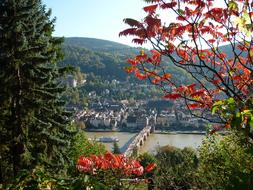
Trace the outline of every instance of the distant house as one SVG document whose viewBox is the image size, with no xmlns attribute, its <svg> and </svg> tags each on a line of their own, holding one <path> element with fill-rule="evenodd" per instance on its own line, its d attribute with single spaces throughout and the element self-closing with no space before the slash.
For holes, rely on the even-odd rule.
<svg viewBox="0 0 253 190">
<path fill-rule="evenodd" d="M 126 125 L 128 128 L 141 129 L 148 125 L 149 123 L 149 119 L 145 116 L 138 117 L 136 116 L 128 116 L 126 121 L 127 121 Z"/>
<path fill-rule="evenodd" d="M 104 123 L 103 118 L 99 117 L 94 117 L 96 118 L 93 118 L 89 121 L 92 126 L 96 127 L 96 128 L 104 125 Z"/>
<path fill-rule="evenodd" d="M 129 128 L 137 128 L 137 123 L 136 120 L 137 122 L 137 117 L 135 116 L 128 116 L 126 120 L 126 126 Z"/>
<path fill-rule="evenodd" d="M 149 120 L 148 117 L 144 116 L 140 117 L 138 117 L 136 121 L 137 128 L 141 129 L 145 127 L 149 124 Z"/>
<path fill-rule="evenodd" d="M 110 127 L 111 123 L 111 118 L 110 117 L 106 117 L 105 119 L 104 117 L 104 126 L 106 127 Z"/>
<path fill-rule="evenodd" d="M 164 116 L 159 115 L 157 118 L 156 123 L 158 125 L 162 125 L 163 126 L 168 125 L 170 120 L 169 119 L 169 118 L 163 115 Z"/>
</svg>

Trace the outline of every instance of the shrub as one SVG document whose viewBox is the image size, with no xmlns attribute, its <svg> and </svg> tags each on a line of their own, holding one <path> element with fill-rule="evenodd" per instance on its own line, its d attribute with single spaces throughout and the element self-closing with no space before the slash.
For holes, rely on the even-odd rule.
<svg viewBox="0 0 253 190">
<path fill-rule="evenodd" d="M 199 150 L 199 159 L 200 161 L 198 170 L 197 175 L 200 181 L 198 182 L 200 189 L 213 189 L 215 186 L 215 189 L 244 189 L 242 190 L 252 189 L 253 185 L 253 140 L 239 132 L 233 132 L 224 136 L 217 134 L 208 137 L 204 140 L 202 145 Z"/>
<path fill-rule="evenodd" d="M 194 185 L 195 187 L 195 176 L 194 174 L 196 170 L 198 165 L 198 161 L 196 153 L 193 149 L 189 148 L 187 148 L 181 149 L 170 146 L 164 146 L 159 149 L 156 158 L 158 161 L 157 173 L 155 177 L 155 183 L 157 188 L 160 189 L 166 189 L 170 190 L 179 189 L 191 189 Z"/>
</svg>

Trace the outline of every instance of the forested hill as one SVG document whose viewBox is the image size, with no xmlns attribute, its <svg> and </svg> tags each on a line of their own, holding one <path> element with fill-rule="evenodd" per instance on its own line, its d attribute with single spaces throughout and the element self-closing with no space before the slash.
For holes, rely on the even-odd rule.
<svg viewBox="0 0 253 190">
<path fill-rule="evenodd" d="M 129 49 L 133 50 L 134 48 L 131 47 L 123 44 L 106 40 L 98 39 L 94 38 L 90 38 L 72 37 L 68 37 L 70 38 L 65 38 L 65 44 L 72 46 L 77 46 L 90 49 L 90 50 L 99 51 L 109 51 L 107 52 L 125 50 Z"/>
<path fill-rule="evenodd" d="M 104 79 L 110 79 L 125 80 L 127 76 L 127 73 L 125 73 L 124 68 L 126 65 L 126 58 L 140 51 L 135 48 L 114 42 L 103 40 L 88 38 L 65 38 L 65 41 L 63 45 L 63 49 L 65 57 L 61 64 L 66 65 L 71 65 L 80 68 L 81 72 L 88 74 L 92 73 L 96 76 L 98 76 Z"/>
<path fill-rule="evenodd" d="M 123 69 L 127 66 L 126 62 L 127 58 L 137 55 L 141 48 L 135 48 L 115 42 L 91 38 L 70 37 L 72 38 L 65 38 L 65 41 L 63 45 L 63 50 L 65 54 L 65 58 L 61 63 L 61 65 L 71 65 L 80 68 L 81 72 L 88 74 L 92 73 L 100 78 L 109 80 L 116 79 L 121 81 L 125 81 L 127 76 L 130 76 Z M 175 67 L 170 65 L 168 70 L 178 76 L 187 81 L 188 79 L 187 75 L 182 71 Z"/>
</svg>

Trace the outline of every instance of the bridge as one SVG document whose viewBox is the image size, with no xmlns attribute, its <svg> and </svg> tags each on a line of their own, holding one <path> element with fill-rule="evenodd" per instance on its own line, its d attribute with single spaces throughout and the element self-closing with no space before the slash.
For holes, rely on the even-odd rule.
<svg viewBox="0 0 253 190">
<path fill-rule="evenodd" d="M 124 154 L 126 157 L 130 157 L 134 152 L 135 151 L 137 151 L 137 154 L 141 146 L 143 146 L 145 141 L 146 141 L 150 134 L 150 133 L 154 132 L 154 126 L 147 126 L 145 127 L 137 134 L 133 140 L 129 145 L 124 153 Z"/>
</svg>

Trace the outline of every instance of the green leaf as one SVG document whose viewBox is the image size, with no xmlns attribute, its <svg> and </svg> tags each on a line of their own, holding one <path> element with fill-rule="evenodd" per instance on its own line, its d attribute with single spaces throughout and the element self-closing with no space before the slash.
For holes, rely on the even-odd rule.
<svg viewBox="0 0 253 190">
<path fill-rule="evenodd" d="M 229 104 L 234 104 L 235 102 L 234 98 L 230 98 L 225 101 Z"/>
<path fill-rule="evenodd" d="M 211 112 L 213 115 L 216 111 L 218 107 L 219 106 L 214 106 L 211 108 Z"/>
<path fill-rule="evenodd" d="M 253 110 L 243 110 L 245 111 L 241 112 L 241 114 L 246 116 L 251 117 L 252 116 L 252 112 Z"/>
<path fill-rule="evenodd" d="M 179 9 L 177 10 L 180 15 L 184 15 L 185 13 L 186 12 L 182 9 Z"/>
<path fill-rule="evenodd" d="M 228 9 L 231 11 L 232 10 L 238 10 L 238 4 L 234 1 L 229 1 L 228 5 Z"/>
<path fill-rule="evenodd" d="M 250 128 L 252 128 L 253 130 L 253 117 L 252 115 L 249 123 Z"/>
<path fill-rule="evenodd" d="M 220 100 L 216 102 L 215 102 L 212 107 L 211 112 L 213 115 L 219 107 L 224 104 L 224 102 Z"/>
<path fill-rule="evenodd" d="M 212 105 L 214 106 L 218 106 L 223 105 L 223 101 L 220 100 L 216 102 Z"/>
</svg>

